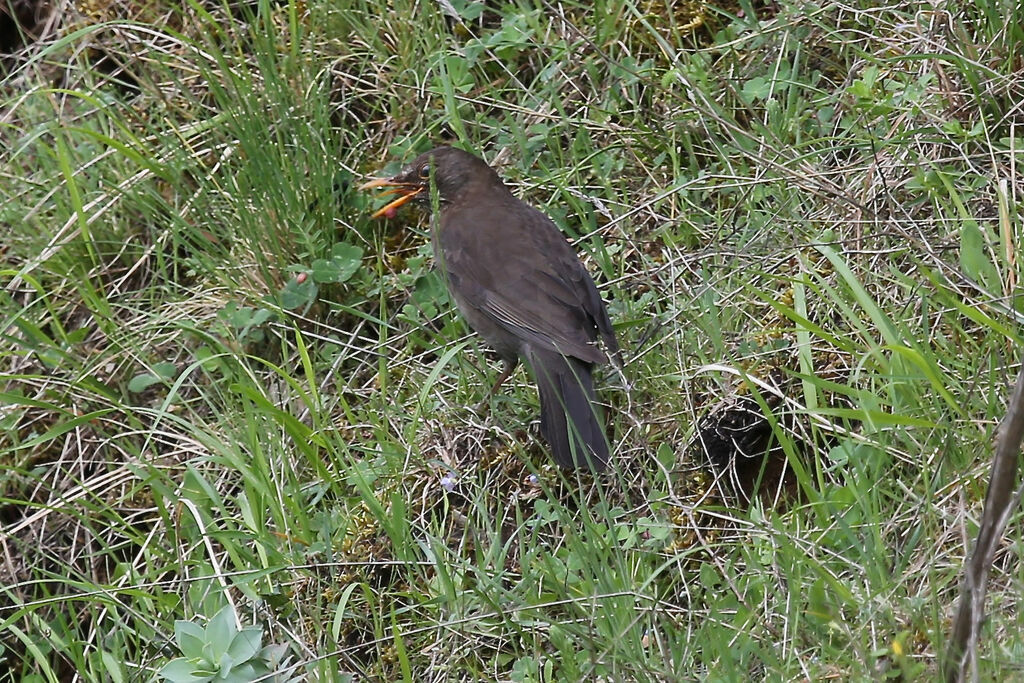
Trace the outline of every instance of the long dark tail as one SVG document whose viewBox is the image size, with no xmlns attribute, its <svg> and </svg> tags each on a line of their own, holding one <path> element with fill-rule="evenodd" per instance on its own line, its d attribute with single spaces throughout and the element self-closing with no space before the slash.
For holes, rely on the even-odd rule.
<svg viewBox="0 0 1024 683">
<path fill-rule="evenodd" d="M 528 350 L 528 359 L 533 369 L 538 386 L 541 412 L 541 431 L 550 446 L 554 460 L 562 468 L 586 467 L 599 472 L 606 467 L 609 457 L 609 447 L 597 410 L 591 372 L 591 364 L 550 351 L 532 349 Z"/>
</svg>

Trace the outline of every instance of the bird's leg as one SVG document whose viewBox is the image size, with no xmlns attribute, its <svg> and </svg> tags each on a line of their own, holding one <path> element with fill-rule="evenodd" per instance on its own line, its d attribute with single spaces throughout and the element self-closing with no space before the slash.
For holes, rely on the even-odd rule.
<svg viewBox="0 0 1024 683">
<path fill-rule="evenodd" d="M 486 399 L 488 400 L 494 396 L 494 395 L 501 386 L 512 374 L 518 365 L 518 359 L 512 360 L 514 361 L 503 360 L 504 367 L 501 373 L 496 380 L 494 384 L 487 394 Z"/>
<path fill-rule="evenodd" d="M 503 359 L 503 369 L 493 385 L 482 400 L 477 407 L 477 412 L 481 411 L 485 408 L 501 386 L 511 375 L 518 365 L 519 359 L 516 358 L 512 360 Z"/>
</svg>

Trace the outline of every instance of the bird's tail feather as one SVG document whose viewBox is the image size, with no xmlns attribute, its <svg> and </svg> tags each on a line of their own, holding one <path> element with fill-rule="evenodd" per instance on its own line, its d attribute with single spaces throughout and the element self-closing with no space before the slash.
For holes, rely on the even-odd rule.
<svg viewBox="0 0 1024 683">
<path fill-rule="evenodd" d="M 597 412 L 590 364 L 552 351 L 530 349 L 528 355 L 538 386 L 541 411 L 541 432 L 549 444 L 554 459 L 559 466 L 565 468 L 585 467 L 597 471 L 605 469 L 609 458 L 609 448 L 601 419 Z"/>
</svg>

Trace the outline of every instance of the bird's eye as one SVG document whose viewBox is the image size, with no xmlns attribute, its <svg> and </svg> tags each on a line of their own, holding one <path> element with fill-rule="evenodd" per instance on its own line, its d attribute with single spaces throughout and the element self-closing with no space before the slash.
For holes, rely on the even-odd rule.
<svg viewBox="0 0 1024 683">
<path fill-rule="evenodd" d="M 428 179 L 430 176 L 430 164 L 424 164 L 419 168 L 418 173 L 419 177 L 423 179 Z"/>
</svg>

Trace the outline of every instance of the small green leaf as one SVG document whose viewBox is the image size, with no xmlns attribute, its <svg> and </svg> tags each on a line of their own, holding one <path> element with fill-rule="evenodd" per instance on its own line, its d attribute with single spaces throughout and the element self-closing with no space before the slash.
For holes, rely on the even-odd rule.
<svg viewBox="0 0 1024 683">
<path fill-rule="evenodd" d="M 249 683 L 256 680 L 269 673 L 269 669 L 258 662 L 253 662 L 244 664 L 231 670 L 220 679 L 224 683 Z"/>
<path fill-rule="evenodd" d="M 960 263 L 964 273 L 979 283 L 992 290 L 998 287 L 999 279 L 998 272 L 987 255 L 985 235 L 974 220 L 964 220 L 961 230 Z"/>
<path fill-rule="evenodd" d="M 235 614 L 231 606 L 227 605 L 211 618 L 205 629 L 205 637 L 208 648 L 208 660 L 219 665 L 223 657 L 227 653 L 238 630 L 235 621 Z"/>
<path fill-rule="evenodd" d="M 269 320 L 274 314 L 269 310 L 264 308 L 260 308 L 252 311 L 251 317 L 245 325 L 249 327 L 261 325 Z"/>
<path fill-rule="evenodd" d="M 834 602 L 826 589 L 826 582 L 820 578 L 813 582 L 808 590 L 807 597 L 807 614 L 812 617 L 825 622 L 835 621 L 838 617 Z"/>
<path fill-rule="evenodd" d="M 294 310 L 312 303 L 319 291 L 313 278 L 308 278 L 304 282 L 300 283 L 295 279 L 290 280 L 279 292 L 281 306 L 287 310 Z"/>
<path fill-rule="evenodd" d="M 229 324 L 236 332 L 238 340 L 242 342 L 258 342 L 263 340 L 263 331 L 259 327 L 272 318 L 274 314 L 266 308 L 237 307 L 234 303 L 229 303 L 222 311 L 221 315 L 222 319 L 226 319 Z"/>
<path fill-rule="evenodd" d="M 663 442 L 658 447 L 656 457 L 663 467 L 670 470 L 674 468 L 675 464 L 676 454 L 673 448 L 667 443 Z"/>
<path fill-rule="evenodd" d="M 178 369 L 176 364 L 169 362 L 158 362 L 153 364 L 152 368 L 155 374 L 164 379 L 173 379 L 178 374 Z"/>
<path fill-rule="evenodd" d="M 260 651 L 257 658 L 261 661 L 266 663 L 270 667 L 276 667 L 283 658 L 288 649 L 288 645 L 284 643 L 272 644 L 263 647 Z"/>
<path fill-rule="evenodd" d="M 750 79 L 744 85 L 742 91 L 743 99 L 748 102 L 756 100 L 762 100 L 768 97 L 771 92 L 771 83 L 763 77 L 758 76 Z"/>
<path fill-rule="evenodd" d="M 855 97 L 861 100 L 866 100 L 871 98 L 872 94 L 871 86 L 861 80 L 855 80 L 846 90 Z"/>
<path fill-rule="evenodd" d="M 114 654 L 107 650 L 101 650 L 100 656 L 105 672 L 114 683 L 124 683 L 125 679 L 124 672 L 122 666 L 122 662 L 115 658 Z"/>
<path fill-rule="evenodd" d="M 312 279 L 319 283 L 343 283 L 350 279 L 358 270 L 362 263 L 363 252 L 360 247 L 342 242 L 332 246 L 330 259 L 316 259 L 312 265 Z"/>
<path fill-rule="evenodd" d="M 228 655 L 235 661 L 241 663 L 247 662 L 251 659 L 260 651 L 262 644 L 262 628 L 258 626 L 247 626 L 235 635 L 228 650 Z"/>
<path fill-rule="evenodd" d="M 217 663 L 217 679 L 222 680 L 229 678 L 236 666 L 237 662 L 227 653 L 223 653 Z"/>
<path fill-rule="evenodd" d="M 320 259 L 312 261 L 312 276 L 315 281 L 319 283 L 330 283 L 336 281 L 337 273 L 337 269 L 332 260 Z"/>
<path fill-rule="evenodd" d="M 128 384 L 128 390 L 133 393 L 141 393 L 153 385 L 162 382 L 163 378 L 147 373 L 143 373 L 133 377 Z"/>
<path fill-rule="evenodd" d="M 175 623 L 175 639 L 182 653 L 187 657 L 191 659 L 201 659 L 203 656 L 203 646 L 205 643 L 205 632 L 202 627 L 190 621 L 178 620 Z"/>
<path fill-rule="evenodd" d="M 193 664 L 184 658 L 177 658 L 168 662 L 158 673 L 164 679 L 173 683 L 205 683 L 211 680 L 211 676 L 203 676 L 195 675 L 195 670 Z"/>
<path fill-rule="evenodd" d="M 153 373 L 142 373 L 135 376 L 129 381 L 128 388 L 131 393 L 141 393 L 153 385 L 164 381 L 173 379 L 177 375 L 178 369 L 174 363 L 166 362 L 157 362 L 152 367 Z"/>
<path fill-rule="evenodd" d="M 464 21 L 473 21 L 480 17 L 486 7 L 486 3 L 478 0 L 453 0 L 451 4 L 460 17 Z"/>
<path fill-rule="evenodd" d="M 247 307 L 240 307 L 234 302 L 229 302 L 222 310 L 220 316 L 227 320 L 232 327 L 239 328 L 247 324 L 251 317 L 252 309 Z"/>
</svg>

